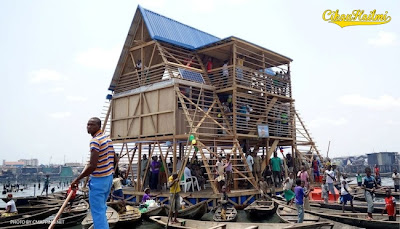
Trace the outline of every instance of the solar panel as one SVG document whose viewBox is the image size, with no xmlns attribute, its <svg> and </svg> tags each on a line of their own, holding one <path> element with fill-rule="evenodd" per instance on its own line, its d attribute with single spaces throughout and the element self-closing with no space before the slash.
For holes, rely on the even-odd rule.
<svg viewBox="0 0 400 229">
<path fill-rule="evenodd" d="M 197 72 L 191 71 L 184 69 L 178 68 L 179 71 L 183 79 L 184 79 L 200 83 L 205 83 L 204 78 L 203 79 L 202 74 Z"/>
</svg>

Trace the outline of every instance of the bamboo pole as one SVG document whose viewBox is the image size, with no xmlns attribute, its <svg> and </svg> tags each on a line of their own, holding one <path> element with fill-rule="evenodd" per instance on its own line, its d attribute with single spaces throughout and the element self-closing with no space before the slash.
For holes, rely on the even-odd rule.
<svg viewBox="0 0 400 229">
<path fill-rule="evenodd" d="M 68 203 L 71 197 L 72 197 L 73 191 L 71 191 L 67 197 L 63 204 L 54 218 L 52 222 L 49 226 L 48 229 L 53 229 L 57 221 L 60 217 L 62 213 L 64 210 L 64 209 Z"/>
</svg>

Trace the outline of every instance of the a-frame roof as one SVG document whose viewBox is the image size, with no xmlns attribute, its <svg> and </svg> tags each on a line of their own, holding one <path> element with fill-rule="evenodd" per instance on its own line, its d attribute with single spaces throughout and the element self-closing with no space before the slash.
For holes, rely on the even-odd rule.
<svg viewBox="0 0 400 229">
<path fill-rule="evenodd" d="M 108 90 L 114 90 L 120 75 L 122 74 L 124 63 L 129 54 L 129 50 L 132 46 L 134 42 L 134 37 L 142 19 L 152 40 L 155 40 L 169 43 L 181 47 L 194 51 L 207 47 L 219 44 L 221 42 L 230 40 L 235 37 L 230 37 L 222 39 L 179 22 L 146 9 L 140 6 L 138 6 L 132 22 L 122 51 L 115 71 Z M 291 59 L 282 55 L 259 46 L 259 47 L 277 55 L 289 61 L 293 61 Z M 250 44 L 249 42 L 236 38 Z"/>
</svg>

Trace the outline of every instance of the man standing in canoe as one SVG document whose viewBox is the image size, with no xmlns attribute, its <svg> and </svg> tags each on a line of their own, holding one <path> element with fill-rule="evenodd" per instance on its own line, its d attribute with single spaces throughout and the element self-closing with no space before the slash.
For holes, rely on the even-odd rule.
<svg viewBox="0 0 400 229">
<path fill-rule="evenodd" d="M 179 192 L 181 191 L 179 182 L 178 175 L 177 173 L 173 173 L 168 179 L 168 186 L 170 189 L 170 199 L 169 199 L 171 203 L 171 212 L 167 215 L 169 215 L 169 217 L 173 223 L 178 223 L 177 216 L 178 216 L 178 212 L 180 208 L 180 197 Z M 172 212 L 173 214 L 173 215 L 171 214 Z"/>
<path fill-rule="evenodd" d="M 371 175 L 371 168 L 367 167 L 365 169 L 366 177 L 364 177 L 363 186 L 362 188 L 365 189 L 365 197 L 367 204 L 368 208 L 367 211 L 368 215 L 367 218 L 368 220 L 372 220 L 372 215 L 374 208 L 373 197 L 373 193 L 378 186 L 374 177 L 372 176 Z"/>
<path fill-rule="evenodd" d="M 95 116 L 89 120 L 87 124 L 87 132 L 93 136 L 92 140 L 90 142 L 90 149 L 91 155 L 89 164 L 77 178 L 71 183 L 71 187 L 74 188 L 78 185 L 81 179 L 90 175 L 89 186 L 89 200 L 91 213 L 93 218 L 94 228 L 108 229 L 109 228 L 106 215 L 106 208 L 107 210 L 106 202 L 110 193 L 113 177 L 115 161 L 116 157 L 112 143 L 108 136 L 104 135 L 101 130 L 101 120 Z"/>
</svg>

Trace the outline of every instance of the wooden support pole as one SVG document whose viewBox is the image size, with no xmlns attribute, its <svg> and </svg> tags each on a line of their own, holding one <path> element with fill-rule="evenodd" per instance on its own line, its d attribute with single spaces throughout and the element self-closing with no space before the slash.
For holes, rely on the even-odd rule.
<svg viewBox="0 0 400 229">
<path fill-rule="evenodd" d="M 141 178 L 141 166 L 142 162 L 141 164 L 142 156 L 142 143 L 139 143 L 139 148 L 138 163 L 137 180 L 136 189 L 137 191 L 141 191 L 141 186 L 142 188 L 141 183 L 142 185 Z"/>
<path fill-rule="evenodd" d="M 268 148 L 267 155 L 264 160 L 266 165 L 270 164 L 269 163 L 270 158 L 272 154 L 275 150 L 279 142 L 279 140 L 274 140 L 274 141 L 271 147 L 269 149 Z"/>
</svg>

